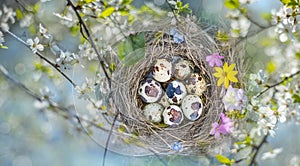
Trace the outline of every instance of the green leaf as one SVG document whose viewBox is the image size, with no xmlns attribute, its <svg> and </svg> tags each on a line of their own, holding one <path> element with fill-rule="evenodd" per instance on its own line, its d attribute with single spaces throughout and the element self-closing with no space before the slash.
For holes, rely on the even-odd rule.
<svg viewBox="0 0 300 166">
<path fill-rule="evenodd" d="M 294 103 L 300 103 L 300 93 L 299 95 L 297 94 L 293 94 L 292 98 L 294 99 Z"/>
<path fill-rule="evenodd" d="M 218 161 L 223 164 L 230 165 L 231 164 L 231 160 L 225 156 L 218 154 L 215 156 Z"/>
<path fill-rule="evenodd" d="M 292 0 L 279 0 L 284 4 L 289 4 L 291 1 Z"/>
<path fill-rule="evenodd" d="M 267 21 L 271 21 L 272 19 L 272 14 L 270 13 L 262 13 L 261 15 L 263 19 Z"/>
<path fill-rule="evenodd" d="M 33 13 L 37 13 L 38 12 L 40 8 L 40 4 L 38 3 L 36 3 L 33 7 Z"/>
<path fill-rule="evenodd" d="M 240 7 L 240 3 L 239 0 L 226 0 L 224 3 L 224 4 L 227 8 L 232 9 L 230 10 L 236 9 Z"/>
<path fill-rule="evenodd" d="M 116 66 L 114 62 L 111 62 L 109 67 L 111 71 L 115 71 L 116 70 Z"/>
<path fill-rule="evenodd" d="M 1 49 L 8 49 L 8 47 L 6 46 L 0 46 Z"/>
<path fill-rule="evenodd" d="M 268 61 L 267 67 L 267 71 L 268 73 L 272 73 L 276 70 L 276 66 L 275 62 L 271 61 L 269 63 Z"/>
<path fill-rule="evenodd" d="M 17 8 L 15 12 L 16 12 L 16 17 L 19 21 L 20 20 L 23 18 L 23 14 L 21 10 Z"/>
<path fill-rule="evenodd" d="M 130 66 L 136 63 L 145 56 L 145 48 L 139 48 L 141 49 L 137 49 L 133 51 L 133 52 L 129 54 L 121 61 L 124 66 Z"/>
<path fill-rule="evenodd" d="M 96 1 L 94 0 L 84 0 L 85 3 L 90 3 Z"/>
<path fill-rule="evenodd" d="M 229 37 L 227 33 L 226 32 L 218 31 L 216 35 L 217 40 L 218 40 L 222 42 L 228 42 L 229 41 Z"/>
<path fill-rule="evenodd" d="M 115 10 L 115 8 L 113 7 L 109 7 L 107 8 L 101 13 L 100 17 L 105 18 L 110 16 Z"/>
<path fill-rule="evenodd" d="M 118 129 L 118 132 L 123 133 L 127 130 L 126 129 L 124 125 L 120 125 Z"/>
<path fill-rule="evenodd" d="M 185 13 L 190 13 L 191 11 L 189 8 L 189 4 L 188 3 L 184 5 L 183 4 L 181 1 L 178 1 L 176 4 L 176 8 L 180 11 L 178 12 Z"/>
<path fill-rule="evenodd" d="M 120 4 L 121 5 L 127 5 L 131 4 L 133 0 L 122 0 Z"/>
<path fill-rule="evenodd" d="M 297 52 L 295 55 L 297 59 L 300 59 L 300 52 Z"/>
<path fill-rule="evenodd" d="M 80 27 L 76 25 L 73 26 L 69 28 L 71 29 L 69 29 L 72 35 L 73 36 L 77 36 L 80 30 Z"/>
<path fill-rule="evenodd" d="M 122 64 L 125 66 L 129 66 L 134 64 L 144 57 L 145 55 L 145 38 L 144 33 L 139 33 L 141 34 L 132 35 L 128 36 L 124 41 L 118 44 L 118 54 Z"/>
<path fill-rule="evenodd" d="M 29 27 L 29 32 L 32 34 L 36 34 L 36 28 L 34 24 L 31 24 Z"/>
</svg>

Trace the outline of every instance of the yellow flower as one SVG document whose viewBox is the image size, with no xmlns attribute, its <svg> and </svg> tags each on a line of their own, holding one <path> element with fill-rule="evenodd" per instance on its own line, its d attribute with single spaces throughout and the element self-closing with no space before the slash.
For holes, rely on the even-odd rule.
<svg viewBox="0 0 300 166">
<path fill-rule="evenodd" d="M 233 70 L 235 66 L 235 64 L 231 64 L 229 67 L 227 62 L 226 62 L 223 67 L 223 69 L 219 67 L 215 67 L 216 73 L 212 74 L 216 77 L 219 78 L 218 83 L 217 81 L 217 86 L 220 86 L 223 82 L 226 89 L 229 87 L 229 81 L 234 82 L 238 82 L 237 78 L 235 76 L 238 72 L 238 71 Z"/>
</svg>

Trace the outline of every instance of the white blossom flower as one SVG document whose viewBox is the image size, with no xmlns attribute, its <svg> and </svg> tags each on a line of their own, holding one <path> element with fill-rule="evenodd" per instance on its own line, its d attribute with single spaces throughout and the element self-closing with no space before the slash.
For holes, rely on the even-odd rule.
<svg viewBox="0 0 300 166">
<path fill-rule="evenodd" d="M 50 98 L 54 96 L 54 95 L 47 86 L 45 88 L 44 86 L 41 90 L 40 88 L 40 93 L 42 94 L 44 98 Z"/>
<path fill-rule="evenodd" d="M 270 134 L 273 138 L 275 136 L 275 132 L 274 130 L 276 126 L 276 123 L 272 123 L 271 121 L 267 121 L 266 119 L 261 119 L 257 122 L 258 126 L 258 127 L 256 131 L 259 137 L 260 135 L 261 137 L 261 131 L 263 134 L 264 135 Z"/>
<path fill-rule="evenodd" d="M 281 41 L 284 42 L 286 41 L 286 38 L 284 38 L 284 34 L 286 37 L 289 36 L 293 39 L 293 37 L 292 33 L 296 32 L 299 27 L 298 24 L 300 24 L 300 18 L 299 14 L 300 14 L 299 6 L 292 6 L 284 5 L 280 7 L 278 11 L 274 10 L 271 11 L 273 17 L 272 22 L 273 25 L 276 25 L 276 29 L 275 31 L 280 34 L 281 38 Z"/>
<path fill-rule="evenodd" d="M 15 23 L 15 18 L 16 14 L 13 10 L 12 8 L 9 8 L 5 5 L 3 5 L 3 17 L 4 15 L 3 20 L 4 22 L 8 22 L 10 19 L 10 21 L 12 24 Z"/>
<path fill-rule="evenodd" d="M 60 18 L 60 20 L 61 24 L 65 25 L 70 28 L 71 27 L 77 24 L 77 22 L 78 22 L 74 12 L 71 8 L 68 8 L 68 10 L 65 15 L 58 13 L 53 13 L 53 15 L 58 16 L 56 17 Z"/>
<path fill-rule="evenodd" d="M 38 51 L 43 51 L 44 50 L 44 46 L 41 44 L 39 44 L 39 39 L 37 36 L 34 40 L 30 39 L 27 40 L 27 43 L 30 47 L 34 54 L 35 53 Z"/>
<path fill-rule="evenodd" d="M 52 0 L 40 0 L 42 3 L 49 2 Z"/>
<path fill-rule="evenodd" d="M 245 16 L 241 14 L 239 10 L 228 11 L 227 17 L 231 20 L 231 33 L 230 33 L 232 37 L 245 37 L 248 33 L 248 29 L 250 28 L 251 24 L 251 23 Z"/>
<path fill-rule="evenodd" d="M 9 26 L 8 22 L 9 20 L 11 24 L 14 24 L 15 22 L 15 18 L 16 14 L 13 10 L 12 8 L 9 8 L 5 5 L 3 5 L 3 10 L 0 10 L 0 27 L 4 32 L 9 30 Z"/>
<path fill-rule="evenodd" d="M 56 62 L 62 70 L 66 70 L 71 69 L 72 63 L 76 60 L 78 59 L 77 55 L 68 51 L 65 52 L 61 51 L 60 52 L 59 58 L 56 59 Z"/>
<path fill-rule="evenodd" d="M 275 115 L 278 117 L 278 121 L 282 123 L 286 122 L 287 118 L 286 119 L 287 113 L 287 107 L 285 106 L 280 106 L 276 112 L 275 111 Z"/>
<path fill-rule="evenodd" d="M 271 110 L 270 108 L 265 106 L 261 106 L 258 110 L 259 118 L 257 122 L 257 128 L 254 128 L 252 132 L 255 133 L 257 133 L 260 137 L 261 133 L 261 132 L 265 135 L 267 135 L 269 133 L 272 137 L 275 136 L 275 132 L 274 130 L 276 126 L 277 120 L 277 118 L 275 114 L 275 111 Z"/>
<path fill-rule="evenodd" d="M 46 110 L 49 106 L 50 105 L 48 101 L 44 100 L 40 101 L 41 100 L 36 100 L 34 103 L 34 107 L 37 109 L 42 110 Z"/>
<path fill-rule="evenodd" d="M 300 160 L 298 156 L 294 156 L 289 160 L 289 164 L 287 165 L 292 166 L 299 166 Z"/>
<path fill-rule="evenodd" d="M 88 57 L 88 60 L 91 60 L 96 58 L 97 56 L 96 52 L 95 51 L 88 42 L 83 43 L 85 44 L 80 44 L 78 48 L 79 48 L 79 53 L 78 53 L 80 57 Z"/>
<path fill-rule="evenodd" d="M 262 159 L 261 157 L 262 160 L 271 159 L 275 158 L 277 155 L 281 153 L 283 149 L 281 148 L 277 148 L 271 151 L 267 152 L 266 152 L 262 154 Z"/>
<path fill-rule="evenodd" d="M 33 22 L 33 14 L 26 14 L 22 20 L 20 20 L 20 27 L 29 27 Z"/>
<path fill-rule="evenodd" d="M 39 24 L 39 31 L 43 37 L 47 39 L 51 42 L 53 40 L 53 36 L 49 33 L 48 34 L 48 29 L 47 29 L 41 24 Z"/>
<path fill-rule="evenodd" d="M 76 86 L 75 89 L 76 90 L 78 94 L 78 98 L 81 99 L 85 99 L 85 100 L 89 99 L 89 94 L 93 92 L 95 92 L 95 85 L 94 87 L 95 82 L 91 79 L 86 78 L 86 81 L 80 86 Z"/>
</svg>

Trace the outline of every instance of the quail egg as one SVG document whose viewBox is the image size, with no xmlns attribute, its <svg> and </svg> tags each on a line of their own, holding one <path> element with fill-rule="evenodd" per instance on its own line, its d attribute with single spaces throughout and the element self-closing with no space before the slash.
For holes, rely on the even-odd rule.
<svg viewBox="0 0 300 166">
<path fill-rule="evenodd" d="M 158 103 L 165 107 L 167 107 L 171 104 L 168 102 L 168 96 L 166 94 L 165 92 L 161 98 Z"/>
<path fill-rule="evenodd" d="M 147 103 L 152 103 L 158 101 L 161 97 L 163 93 L 163 90 L 160 84 L 154 80 L 150 78 L 145 79 L 147 80 L 142 81 L 139 89 L 138 92 L 142 100 Z"/>
<path fill-rule="evenodd" d="M 171 126 L 175 126 L 179 125 L 182 121 L 183 119 L 183 115 L 182 111 L 179 106 L 173 105 L 171 105 L 166 108 L 165 109 L 163 113 L 163 115 L 164 123 Z"/>
<path fill-rule="evenodd" d="M 193 73 L 186 81 L 186 87 L 189 94 L 195 94 L 200 96 L 206 89 L 206 83 L 204 78 L 197 73 Z"/>
<path fill-rule="evenodd" d="M 170 82 L 167 87 L 166 89 L 166 93 L 168 98 L 168 101 L 172 104 L 180 104 L 183 98 L 187 95 L 187 91 L 186 88 L 182 82 L 178 81 L 175 80 L 175 81 Z"/>
<path fill-rule="evenodd" d="M 187 95 L 183 100 L 181 106 L 183 112 L 186 118 L 193 121 L 197 120 L 201 115 L 202 114 L 202 110 L 203 104 L 202 106 L 202 101 L 199 96 L 195 95 Z"/>
<path fill-rule="evenodd" d="M 155 103 L 151 103 L 147 105 L 146 105 L 143 110 L 143 113 L 147 120 L 151 121 L 152 122 L 157 123 L 161 122 L 162 118 L 161 118 L 163 110 L 164 110 L 164 108 L 161 104 Z"/>
<path fill-rule="evenodd" d="M 180 60 L 175 64 L 174 69 L 174 74 L 175 78 L 179 79 L 180 80 L 184 80 L 189 76 L 190 76 L 192 72 L 192 68 L 191 67 L 192 65 L 190 61 L 184 60 Z"/>
<path fill-rule="evenodd" d="M 155 64 L 153 68 L 153 78 L 158 81 L 161 82 L 166 82 L 171 79 L 172 75 L 172 63 L 165 59 L 158 59 Z"/>
</svg>

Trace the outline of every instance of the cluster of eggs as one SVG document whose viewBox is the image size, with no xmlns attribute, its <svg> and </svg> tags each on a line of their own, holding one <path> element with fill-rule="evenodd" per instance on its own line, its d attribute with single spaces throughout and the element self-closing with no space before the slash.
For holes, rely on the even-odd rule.
<svg viewBox="0 0 300 166">
<path fill-rule="evenodd" d="M 163 120 L 164 123 L 171 126 L 176 126 L 180 124 L 184 120 L 184 116 L 188 119 L 192 121 L 198 120 L 202 113 L 203 104 L 200 97 L 206 89 L 206 83 L 203 77 L 199 73 L 194 71 L 194 65 L 191 61 L 179 58 L 170 61 L 166 59 L 159 59 L 158 58 L 151 71 L 151 74 L 141 82 L 138 92 L 142 101 L 146 104 L 143 109 L 143 113 L 146 118 L 150 121 L 155 123 L 159 123 Z"/>
</svg>

